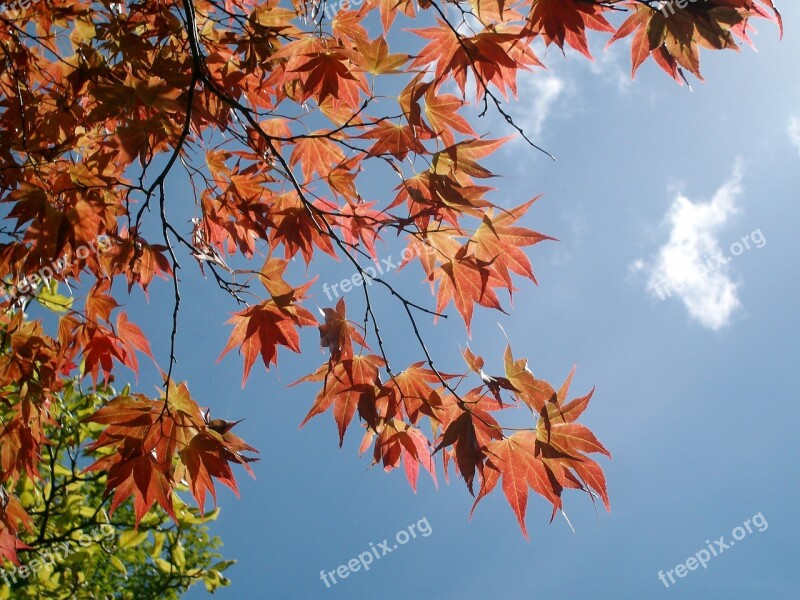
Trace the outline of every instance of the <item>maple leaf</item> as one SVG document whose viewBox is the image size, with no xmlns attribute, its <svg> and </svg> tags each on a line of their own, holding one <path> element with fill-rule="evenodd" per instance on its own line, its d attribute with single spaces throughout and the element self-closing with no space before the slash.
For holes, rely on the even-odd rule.
<svg viewBox="0 0 800 600">
<path fill-rule="evenodd" d="M 593 394 L 593 389 L 587 395 L 562 406 L 575 370 L 574 368 L 557 394 L 553 394 L 540 410 L 541 418 L 537 425 L 537 434 L 541 442 L 566 455 L 576 451 L 588 453 L 599 452 L 611 457 L 609 453 L 587 428 L 574 422 L 585 409 Z"/>
<path fill-rule="evenodd" d="M 436 85 L 434 89 L 438 89 L 448 77 L 452 77 L 456 82 L 463 96 L 466 88 L 467 73 L 473 70 L 486 85 L 493 84 L 507 99 L 509 90 L 516 97 L 516 71 L 542 65 L 528 45 L 519 43 L 519 37 L 524 34 L 522 27 L 502 23 L 484 30 L 473 36 L 458 36 L 439 19 L 436 27 L 413 30 L 414 34 L 431 40 L 410 65 L 415 68 L 436 65 L 435 76 Z M 486 91 L 483 85 L 477 85 L 476 90 L 478 99 L 482 98 Z"/>
<path fill-rule="evenodd" d="M 415 12 L 414 3 L 410 0 L 366 0 L 365 7 L 370 8 L 377 6 L 379 7 L 382 26 L 384 32 L 388 31 L 398 14 L 404 14 L 409 17 L 415 17 Z"/>
<path fill-rule="evenodd" d="M 436 448 L 436 451 L 449 446 L 453 446 L 457 467 L 467 486 L 470 493 L 474 495 L 473 485 L 476 469 L 482 470 L 484 455 L 479 444 L 473 416 L 469 412 L 464 412 L 449 424 Z"/>
<path fill-rule="evenodd" d="M 149 343 L 142 331 L 138 326 L 129 321 L 125 312 L 120 312 L 117 314 L 116 329 L 117 337 L 120 341 L 121 345 L 124 349 L 125 360 L 123 362 L 127 365 L 136 373 L 138 373 L 138 362 L 136 358 L 136 350 L 143 352 L 155 362 L 155 359 L 152 354 Z"/>
<path fill-rule="evenodd" d="M 576 452 L 581 452 L 590 453 L 597 452 L 602 453 L 610 457 L 610 454 L 587 427 L 576 423 L 552 424 L 548 427 L 542 427 L 540 437 L 541 441 L 565 454 Z"/>
<path fill-rule="evenodd" d="M 169 472 L 164 472 L 164 464 L 170 461 L 157 455 L 155 447 L 165 433 L 169 438 L 169 432 L 172 428 L 172 422 L 169 418 L 161 427 L 154 427 L 155 423 L 162 418 L 160 405 L 137 393 L 131 396 L 119 396 L 84 420 L 107 425 L 95 442 L 88 447 L 89 452 L 114 445 L 116 452 L 103 455 L 83 470 L 87 472 L 107 471 L 105 498 L 113 493 L 110 514 L 129 497 L 133 496 L 134 511 L 137 525 L 156 501 L 175 520 L 172 502 L 172 482 Z"/>
<path fill-rule="evenodd" d="M 545 462 L 536 456 L 536 435 L 529 431 L 520 431 L 505 439 L 492 442 L 487 449 L 488 457 L 484 470 L 484 475 L 481 490 L 473 506 L 473 512 L 479 501 L 493 490 L 502 475 L 502 488 L 505 496 L 516 516 L 524 537 L 529 539 L 525 519 L 529 492 L 530 488 L 553 504 L 553 516 L 562 506 L 561 494 L 563 488 Z"/>
<path fill-rule="evenodd" d="M 359 103 L 359 89 L 368 94 L 368 89 L 361 74 L 355 70 L 348 54 L 340 50 L 329 49 L 324 51 L 310 53 L 303 55 L 307 60 L 302 64 L 295 67 L 292 71 L 304 74 L 301 79 L 304 89 L 302 100 L 315 96 L 320 103 L 329 97 L 341 100 L 351 107 L 357 107 Z"/>
<path fill-rule="evenodd" d="M 455 179 L 466 182 L 461 176 L 466 175 L 479 178 L 486 178 L 494 176 L 489 170 L 479 165 L 476 159 L 485 157 L 497 150 L 510 138 L 493 140 L 485 139 L 471 140 L 457 143 L 433 154 L 432 163 L 433 169 L 437 174 L 444 175 L 450 174 Z"/>
<path fill-rule="evenodd" d="M 593 394 L 594 388 L 587 395 L 565 402 L 571 380 L 574 373 L 574 368 L 559 390 L 557 399 L 543 406 L 540 415 L 536 430 L 536 453 L 548 466 L 561 485 L 596 493 L 602 500 L 607 509 L 611 509 L 604 475 L 601 467 L 585 454 L 598 453 L 611 457 L 608 451 L 588 428 L 575 422 L 586 408 Z"/>
<path fill-rule="evenodd" d="M 268 293 L 274 298 L 286 299 L 291 300 L 297 296 L 296 288 L 287 282 L 284 277 L 288 262 L 285 260 L 268 255 L 258 275 L 260 281 Z"/>
<path fill-rule="evenodd" d="M 18 536 L 20 529 L 24 529 L 33 532 L 33 519 L 25 510 L 17 496 L 12 494 L 8 494 L 4 487 L 0 486 L 0 557 L 18 566 L 22 565 L 16 552 L 20 550 L 33 550 L 30 546 L 21 541 Z"/>
<path fill-rule="evenodd" d="M 357 201 L 361 198 L 356 187 L 356 178 L 360 169 L 360 157 L 356 156 L 333 168 L 325 176 L 325 181 L 336 199 L 338 199 L 340 195 L 350 201 Z"/>
<path fill-rule="evenodd" d="M 338 427 L 340 448 L 343 443 L 345 433 L 356 412 L 364 395 L 369 399 L 374 399 L 374 389 L 379 380 L 378 369 L 384 365 L 383 359 L 375 355 L 355 356 L 351 359 L 343 360 L 332 366 L 325 364 L 314 373 L 302 378 L 290 385 L 296 385 L 302 382 L 323 382 L 323 387 L 317 395 L 313 405 L 299 427 L 302 427 L 313 417 L 323 413 L 333 406 L 333 415 Z"/>
<path fill-rule="evenodd" d="M 361 334 L 346 317 L 346 306 L 344 298 L 340 298 L 335 308 L 326 308 L 320 309 L 326 321 L 319 325 L 321 347 L 329 349 L 332 363 L 336 363 L 353 358 L 353 341 L 363 347 L 367 347 L 366 342 Z"/>
<path fill-rule="evenodd" d="M 679 9 L 668 3 L 663 10 L 657 10 L 632 2 L 626 3 L 632 13 L 618 29 L 609 41 L 608 45 L 633 34 L 631 49 L 632 77 L 646 59 L 652 56 L 656 63 L 679 83 L 684 83 L 684 77 L 679 69 L 684 68 L 702 80 L 700 72 L 700 47 L 717 50 L 729 49 L 738 50 L 734 35 L 749 42 L 747 31 L 748 16 L 756 16 L 773 20 L 782 28 L 781 19 L 771 2 L 761 2 L 773 12 L 768 12 L 758 4 L 749 0 L 722 0 L 711 7 L 692 5 Z"/>
<path fill-rule="evenodd" d="M 476 258 L 485 261 L 492 261 L 495 270 L 504 282 L 509 291 L 513 288 L 509 271 L 536 281 L 529 258 L 521 248 L 537 244 L 542 241 L 556 239 L 513 224 L 522 217 L 536 198 L 518 207 L 503 211 L 496 216 L 489 210 L 483 217 L 482 223 L 470 239 L 473 245 L 472 251 Z"/>
<path fill-rule="evenodd" d="M 342 39 L 348 39 L 353 41 L 357 44 L 367 41 L 369 36 L 366 30 L 361 24 L 366 15 L 365 11 L 344 10 L 344 7 L 340 5 L 341 9 L 336 13 L 331 21 L 331 27 L 333 34 Z"/>
<path fill-rule="evenodd" d="M 165 279 L 172 275 L 172 268 L 165 254 L 167 247 L 162 245 L 148 243 L 138 236 L 131 236 L 127 233 L 123 232 L 118 243 L 114 244 L 108 251 L 108 260 L 110 264 L 110 271 L 124 273 L 128 281 L 128 292 L 132 289 L 134 283 L 138 283 L 145 293 L 156 274 Z"/>
<path fill-rule="evenodd" d="M 242 382 L 243 388 L 251 369 L 259 353 L 266 368 L 271 364 L 277 365 L 277 346 L 284 346 L 297 353 L 300 352 L 299 338 L 297 328 L 316 325 L 316 320 L 309 311 L 290 302 L 278 302 L 274 299 L 270 299 L 235 314 L 227 323 L 233 324 L 234 328 L 225 347 L 219 357 L 218 362 L 230 351 L 237 348 L 244 357 L 244 366 Z"/>
<path fill-rule="evenodd" d="M 120 347 L 119 340 L 111 331 L 99 327 L 89 329 L 90 333 L 87 334 L 88 341 L 85 345 L 83 350 L 84 366 L 84 372 L 90 374 L 95 383 L 98 379 L 101 369 L 107 381 L 113 368 L 113 359 L 117 360 L 121 363 L 125 362 L 125 351 Z"/>
<path fill-rule="evenodd" d="M 345 155 L 336 143 L 325 137 L 326 132 L 320 130 L 298 140 L 295 144 L 289 164 L 293 166 L 300 162 L 305 179 L 310 181 L 315 173 L 323 177 L 332 169 L 344 161 Z"/>
<path fill-rule="evenodd" d="M 119 305 L 113 297 L 105 292 L 110 292 L 111 286 L 111 281 L 106 279 L 96 281 L 90 290 L 85 300 L 84 309 L 88 318 L 92 320 L 98 321 L 102 320 L 108 322 L 112 311 Z"/>
<path fill-rule="evenodd" d="M 429 90 L 425 95 L 425 114 L 435 135 L 443 140 L 446 145 L 453 145 L 455 141 L 453 131 L 470 136 L 477 136 L 465 118 L 456 113 L 465 103 L 454 95 L 448 94 L 437 94 Z"/>
<path fill-rule="evenodd" d="M 122 436 L 128 428 L 137 428 L 152 425 L 161 413 L 155 403 L 145 396 L 140 394 L 133 395 L 117 396 L 85 420 L 100 424 L 113 425 L 113 428 L 105 430 L 105 437 L 113 436 L 117 430 Z M 102 447 L 106 442 L 101 438 L 92 448 Z"/>
<path fill-rule="evenodd" d="M 395 73 L 409 60 L 410 56 L 406 54 L 390 54 L 388 44 L 383 36 L 380 36 L 373 41 L 357 40 L 356 46 L 362 58 L 361 63 L 366 72 L 376 75 Z"/>
<path fill-rule="evenodd" d="M 278 346 L 284 346 L 295 352 L 300 352 L 298 328 L 317 325 L 317 322 L 312 313 L 298 304 L 304 299 L 306 291 L 314 284 L 313 280 L 296 288 L 288 284 L 283 278 L 287 265 L 287 261 L 272 257 L 268 257 L 258 277 L 272 297 L 269 299 L 234 314 L 228 323 L 233 324 L 234 328 L 225 347 L 217 360 L 217 363 L 230 351 L 237 347 L 244 358 L 243 387 L 248 377 L 252 366 L 260 353 L 266 369 L 272 364 L 277 365 L 277 354 Z"/>
<path fill-rule="evenodd" d="M 386 471 L 394 469 L 403 461 L 407 478 L 413 491 L 416 492 L 420 463 L 431 476 L 435 485 L 437 484 L 435 467 L 430 451 L 430 445 L 428 439 L 417 429 L 400 420 L 391 419 L 382 428 L 375 442 L 373 464 L 382 462 Z"/>
<path fill-rule="evenodd" d="M 391 155 L 400 160 L 404 160 L 409 153 L 424 154 L 428 152 L 421 141 L 431 135 L 420 128 L 416 128 L 407 124 L 384 121 L 380 121 L 367 131 L 358 137 L 366 139 L 376 139 L 375 143 L 369 149 L 369 156 Z"/>
<path fill-rule="evenodd" d="M 109 510 L 109 515 L 113 513 L 120 504 L 129 497 L 133 496 L 133 500 L 135 516 L 138 523 L 156 502 L 171 516 L 176 519 L 172 505 L 172 483 L 160 469 L 157 460 L 150 453 L 138 454 L 124 458 L 115 465 L 108 469 L 107 492 L 114 489 L 114 495 Z M 123 452 L 127 453 L 128 448 L 124 448 Z"/>
<path fill-rule="evenodd" d="M 533 32 L 541 34 L 547 44 L 555 43 L 563 49 L 565 43 L 589 58 L 591 57 L 585 32 L 586 28 L 613 33 L 614 29 L 602 15 L 603 11 L 610 10 L 607 5 L 580 2 L 575 0 L 533 0 L 528 18 L 530 27 Z"/>
<path fill-rule="evenodd" d="M 76 250 L 80 246 L 88 243 L 96 239 L 103 230 L 103 210 L 101 206 L 97 206 L 85 200 L 78 200 L 67 214 L 67 221 L 71 225 L 72 235 L 72 242 Z M 73 172 L 73 179 L 80 185 L 105 185 L 104 181 L 100 179 L 94 179 L 90 181 L 81 181 L 80 178 L 76 178 Z M 90 174 L 84 165 L 83 167 L 86 173 Z"/>
<path fill-rule="evenodd" d="M 341 228 L 343 241 L 349 245 L 354 245 L 360 242 L 375 261 L 378 259 L 375 244 L 380 238 L 379 232 L 382 225 L 390 221 L 388 217 L 382 213 L 372 209 L 376 202 L 354 202 L 349 199 L 342 207 L 329 202 L 323 201 L 317 204 L 324 209 L 334 225 Z"/>
<path fill-rule="evenodd" d="M 87 448 L 91 452 L 110 446 L 120 449 L 118 453 L 101 455 L 86 471 L 108 471 L 106 494 L 115 493 L 111 506 L 111 512 L 129 497 L 133 496 L 137 524 L 156 501 L 174 518 L 171 499 L 175 477 L 188 480 L 193 494 L 202 510 L 207 490 L 215 499 L 214 477 L 237 492 L 234 478 L 228 463 L 233 462 L 243 465 L 252 476 L 248 463 L 254 459 L 241 454 L 255 450 L 229 431 L 235 423 L 219 431 L 206 424 L 196 403 L 191 397 L 185 383 L 176 384 L 170 380 L 168 390 L 168 408 L 165 412 L 164 400 L 154 401 L 140 394 L 116 397 L 85 420 L 106 426 L 96 441 Z M 177 451 L 181 464 L 172 464 Z"/>
<path fill-rule="evenodd" d="M 470 493 L 474 495 L 473 484 L 476 472 L 483 476 L 483 464 L 485 457 L 485 449 L 492 441 L 503 438 L 502 428 L 489 411 L 505 408 L 506 405 L 489 406 L 488 398 L 477 388 L 469 391 L 461 402 L 448 395 L 443 398 L 444 407 L 436 414 L 441 423 L 443 431 L 434 452 L 451 446 L 451 453 L 444 455 L 445 473 L 447 469 L 448 456 L 453 455 L 459 473 L 464 480 Z"/>
<path fill-rule="evenodd" d="M 504 353 L 505 375 L 511 385 L 514 396 L 525 403 L 534 413 L 540 413 L 547 403 L 557 403 L 558 396 L 550 384 L 545 381 L 536 379 L 528 367 L 527 359 L 514 360 L 510 344 L 507 346 Z"/>
<path fill-rule="evenodd" d="M 464 215 L 479 215 L 481 210 L 492 205 L 483 197 L 490 188 L 459 182 L 449 175 L 441 175 L 428 170 L 406 180 L 395 189 L 399 191 L 394 201 L 388 206 L 387 211 L 406 202 L 411 216 L 407 219 L 416 225 L 420 232 L 425 234 L 426 240 L 430 235 L 430 230 L 440 228 L 442 222 L 453 225 L 453 233 L 460 233 L 459 218 Z M 448 235 L 449 239 L 458 247 L 454 235 Z"/>
<path fill-rule="evenodd" d="M 513 385 L 510 380 L 505 377 L 497 376 L 489 376 L 483 371 L 484 359 L 479 356 L 475 356 L 469 348 L 466 348 L 463 354 L 465 361 L 470 369 L 479 375 L 484 385 L 486 385 L 497 401 L 499 405 L 503 406 L 500 394 L 501 389 L 510 390 L 514 392 L 518 391 Z"/>
<path fill-rule="evenodd" d="M 495 269 L 491 268 L 494 261 L 484 261 L 471 254 L 466 244 L 459 249 L 450 261 L 441 265 L 436 274 L 436 279 L 438 286 L 437 304 L 436 311 L 441 313 L 451 300 L 462 317 L 469 333 L 473 311 L 475 303 L 504 312 L 494 289 L 505 285 Z"/>
<path fill-rule="evenodd" d="M 484 366 L 485 362 L 483 358 L 474 354 L 469 348 L 466 348 L 463 353 L 463 356 L 467 365 L 473 372 L 477 373 L 481 373 Z"/>
<path fill-rule="evenodd" d="M 306 205 L 294 191 L 273 198 L 273 204 L 270 211 L 270 217 L 274 224 L 274 231 L 269 240 L 272 250 L 283 245 L 286 258 L 292 258 L 297 252 L 301 253 L 306 263 L 309 264 L 313 256 L 315 246 L 332 256 L 337 257 L 331 241 L 311 209 Z"/>
<path fill-rule="evenodd" d="M 446 381 L 453 378 L 453 375 L 434 371 L 424 366 L 423 362 L 418 362 L 411 365 L 387 381 L 386 386 L 389 390 L 394 390 L 398 398 L 404 406 L 406 415 L 413 424 L 417 424 L 423 415 L 436 418 L 437 410 L 442 408 L 442 401 L 439 392 L 433 386 L 441 382 L 440 377 Z"/>
<path fill-rule="evenodd" d="M 588 489 L 595 492 L 601 499 L 607 511 L 610 511 L 610 500 L 608 495 L 606 479 L 600 464 L 585 456 L 578 460 L 571 460 L 569 459 L 561 461 L 565 466 L 570 468 L 580 483 L 582 489 Z"/>
<path fill-rule="evenodd" d="M 245 458 L 239 453 L 243 450 L 256 451 L 246 444 L 237 444 L 237 449 L 232 451 L 228 437 L 237 441 L 241 441 L 228 433 L 222 434 L 209 428 L 196 434 L 179 453 L 180 458 L 185 468 L 191 491 L 197 501 L 202 514 L 206 497 L 206 493 L 210 491 L 216 508 L 216 489 L 214 483 L 215 478 L 232 490 L 238 497 L 239 493 L 235 478 L 229 464 L 232 461 L 243 465 L 253 475 L 247 463 L 255 459 Z"/>
</svg>

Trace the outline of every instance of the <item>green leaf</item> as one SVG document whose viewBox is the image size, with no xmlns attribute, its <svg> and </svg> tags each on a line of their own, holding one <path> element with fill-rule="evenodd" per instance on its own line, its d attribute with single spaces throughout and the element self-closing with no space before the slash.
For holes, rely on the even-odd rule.
<svg viewBox="0 0 800 600">
<path fill-rule="evenodd" d="M 154 562 L 157 568 L 164 573 L 168 574 L 170 573 L 174 573 L 175 571 L 174 565 L 168 561 L 161 558 L 155 558 Z"/>
<path fill-rule="evenodd" d="M 117 556 L 111 555 L 110 560 L 111 564 L 121 573 L 127 577 L 127 570 L 124 564 Z"/>
<path fill-rule="evenodd" d="M 134 547 L 138 546 L 146 540 L 148 536 L 148 531 L 143 531 L 129 530 L 122 533 L 119 538 L 118 546 L 120 549 Z"/>
<path fill-rule="evenodd" d="M 74 299 L 57 293 L 58 282 L 54 280 L 50 280 L 48 284 L 42 287 L 36 296 L 36 300 L 43 306 L 56 313 L 64 313 L 71 309 L 72 305 Z"/>
<path fill-rule="evenodd" d="M 185 555 L 183 547 L 179 541 L 172 546 L 171 550 L 172 558 L 179 571 L 181 572 L 184 570 L 186 563 Z"/>
</svg>

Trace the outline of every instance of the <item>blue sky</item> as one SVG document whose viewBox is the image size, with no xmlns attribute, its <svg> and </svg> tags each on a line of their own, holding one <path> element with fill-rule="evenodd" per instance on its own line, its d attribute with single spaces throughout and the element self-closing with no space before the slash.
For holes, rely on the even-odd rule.
<svg viewBox="0 0 800 600">
<path fill-rule="evenodd" d="M 493 200 L 510 207 L 543 192 L 523 224 L 561 240 L 534 247 L 530 252 L 540 287 L 521 282 L 510 317 L 488 310 L 477 311 L 470 341 L 457 317 L 422 330 L 444 370 L 462 369 L 457 349 L 468 344 L 499 371 L 504 340 L 497 323 L 507 330 L 516 354 L 528 357 L 536 375 L 559 383 L 577 362 L 574 392 L 598 388 L 584 419 L 613 454 L 613 461 L 601 460 L 608 478 L 612 512 L 599 511 L 580 493 L 567 494 L 565 507 L 576 533 L 560 517 L 551 524 L 545 501 L 533 497 L 527 510 L 531 541 L 526 543 L 500 490 L 484 501 L 468 521 L 472 499 L 459 479 L 436 488 L 424 476 L 415 495 L 400 470 L 386 474 L 356 455 L 361 431 L 353 426 L 339 451 L 335 424 L 328 413 L 297 429 L 317 391 L 313 385 L 285 387 L 323 361 L 314 330 L 303 335 L 304 355 L 280 354 L 280 367 L 267 373 L 257 364 L 245 389 L 241 389 L 241 359 L 232 353 L 215 365 L 231 329 L 223 323 L 235 308 L 230 298 L 188 268 L 184 269 L 176 377 L 188 380 L 193 396 L 220 418 L 245 418 L 236 432 L 262 451 L 254 481 L 239 470 L 241 499 L 224 490 L 220 495 L 221 516 L 211 529 L 225 540 L 224 556 L 239 560 L 227 573 L 234 583 L 215 595 L 222 598 L 328 599 L 432 597 L 438 599 L 560 597 L 709 599 L 796 598 L 799 591 L 796 442 L 800 419 L 798 246 L 796 231 L 800 185 L 800 83 L 795 62 L 800 50 L 800 7 L 793 2 L 782 7 L 787 29 L 782 42 L 771 25 L 759 23 L 758 52 L 703 54 L 706 82 L 680 88 L 649 62 L 630 83 L 627 45 L 621 43 L 603 56 L 601 38 L 593 40 L 596 63 L 548 51 L 548 70 L 525 78 L 512 112 L 557 162 L 515 141 L 487 164 L 505 175 Z M 171 286 L 159 280 L 152 285 L 149 305 L 136 293 L 127 304 L 132 318 L 144 328 L 165 364 L 171 301 Z M 398 532 L 422 521 L 426 532 L 328 588 L 319 577 L 387 540 L 391 547 Z M 383 297 L 377 307 L 398 363 L 419 359 L 397 307 Z M 657 577 L 732 534 L 749 519 L 752 532 L 667 587 Z M 312 304 L 328 305 L 321 288 L 350 275 L 346 265 L 321 261 Z M 432 305 L 418 271 L 410 270 L 386 276 Z M 497 136 L 508 133 L 499 118 L 477 120 L 477 129 Z M 179 176 L 167 182 L 171 197 L 188 201 L 186 185 Z M 138 384 L 145 391 L 158 380 L 145 370 Z M 661 300 L 657 288 L 669 284 L 672 296 Z M 188 598 L 206 597 L 199 587 Z"/>
</svg>

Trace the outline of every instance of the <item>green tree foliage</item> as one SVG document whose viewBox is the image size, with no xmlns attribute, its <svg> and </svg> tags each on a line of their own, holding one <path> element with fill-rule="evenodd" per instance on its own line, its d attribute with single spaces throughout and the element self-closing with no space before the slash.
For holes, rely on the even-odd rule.
<svg viewBox="0 0 800 600">
<path fill-rule="evenodd" d="M 30 516 L 18 520 L 17 564 L 3 557 L 0 575 L 0 599 L 154 599 L 165 600 L 179 598 L 190 586 L 202 582 L 210 592 L 229 583 L 222 573 L 233 561 L 223 561 L 218 551 L 222 541 L 209 535 L 207 523 L 217 517 L 218 509 L 204 515 L 195 507 L 186 505 L 177 494 L 173 495 L 174 521 L 160 505 L 153 507 L 136 527 L 131 499 L 122 503 L 110 518 L 104 499 L 108 473 L 85 471 L 90 462 L 115 451 L 108 447 L 89 450 L 105 426 L 86 420 L 115 397 L 128 395 L 128 388 L 117 394 L 111 386 L 98 386 L 87 392 L 75 379 L 63 381 L 60 391 L 52 397 L 49 414 L 42 417 L 45 437 L 49 443 L 42 447 L 41 460 L 27 466 L 41 476 L 37 481 L 25 474 L 10 489 L 0 488 L 0 494 L 8 515 L 22 514 L 16 509 L 21 508 Z M 18 384 L 10 384 L 0 390 L 0 424 L 13 426 L 15 416 L 25 400 Z M 12 351 L 9 316 L 2 320 L 3 359 L 8 360 Z M 5 443 L 0 450 L 4 459 L 12 460 L 13 444 Z M 58 294 L 52 294 L 49 299 L 58 303 Z"/>
</svg>

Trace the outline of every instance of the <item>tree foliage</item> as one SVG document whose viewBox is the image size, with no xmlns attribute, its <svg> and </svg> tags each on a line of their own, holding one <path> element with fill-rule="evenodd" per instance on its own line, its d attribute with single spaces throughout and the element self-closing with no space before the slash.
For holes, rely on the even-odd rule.
<svg viewBox="0 0 800 600">
<path fill-rule="evenodd" d="M 221 541 L 208 535 L 206 523 L 216 518 L 217 510 L 203 515 L 197 508 L 187 505 L 176 493 L 169 511 L 156 507 L 137 522 L 131 502 L 123 503 L 111 516 L 100 501 L 109 478 L 105 472 L 86 472 L 87 459 L 104 457 L 114 453 L 104 447 L 81 456 L 81 451 L 102 436 L 105 428 L 90 417 L 117 394 L 110 387 L 96 386 L 91 393 L 82 392 L 79 380 L 63 380 L 58 392 L 53 390 L 46 417 L 41 424 L 46 440 L 40 460 L 31 465 L 33 474 L 22 473 L 11 488 L 0 489 L 4 502 L 3 537 L 18 536 L 4 541 L 0 591 L 0 598 L 69 600 L 86 598 L 105 599 L 177 598 L 193 584 L 203 582 L 210 592 L 229 581 L 221 574 L 232 562 L 222 560 L 216 551 Z M 15 418 L 25 401 L 20 396 L 20 386 L 11 384 L 3 387 L 4 402 L 0 407 L 0 420 L 9 427 L 3 445 L 4 470 L 12 448 L 12 431 L 24 441 L 24 433 Z M 54 341 L 43 335 L 39 342 L 45 345 Z M 7 358 L 11 348 L 5 345 L 3 356 Z"/>
<path fill-rule="evenodd" d="M 28 482 L 47 485 L 40 466 L 51 450 L 47 431 L 63 426 L 57 408 L 74 376 L 92 387 L 94 399 L 122 366 L 136 373 L 140 357 L 157 358 L 164 370 L 164 389 L 154 397 L 127 391 L 106 399 L 87 420 L 96 436 L 85 450 L 94 458 L 85 473 L 103 477 L 110 518 L 128 503 L 140 528 L 154 511 L 177 518 L 174 491 L 184 480 L 202 509 L 218 482 L 236 489 L 232 465 L 248 468 L 253 449 L 232 433 L 233 423 L 210 419 L 173 375 L 180 294 L 179 270 L 191 256 L 232 300 L 231 335 L 221 354 L 235 351 L 243 356 L 243 385 L 255 364 L 277 365 L 282 348 L 300 353 L 300 329 L 317 327 L 328 359 L 303 380 L 318 391 L 305 420 L 331 411 L 341 442 L 357 414 L 365 430 L 361 449 L 388 470 L 402 466 L 412 487 L 416 487 L 420 464 L 436 481 L 436 462 L 457 472 L 478 502 L 500 483 L 523 531 L 529 489 L 544 497 L 558 513 L 564 488 L 581 490 L 609 505 L 603 470 L 588 455 L 609 453 L 588 428 L 577 422 L 593 394 L 569 398 L 571 376 L 556 390 L 506 347 L 502 372 L 484 371 L 484 360 L 467 349 L 465 374 L 452 375 L 436 368 L 419 323 L 445 317 L 452 306 L 469 332 L 475 306 L 501 310 L 521 279 L 537 282 L 526 249 L 553 238 L 525 226 L 533 200 L 525 197 L 508 209 L 490 200 L 492 172 L 482 163 L 506 141 L 480 135 L 474 113 L 498 112 L 512 133 L 532 142 L 505 109 L 504 100 L 516 94 L 520 73 L 544 68 L 536 49 L 554 46 L 590 57 L 590 29 L 612 42 L 630 37 L 633 74 L 648 57 L 680 83 L 700 73 L 700 49 L 735 49 L 748 40 L 754 18 L 781 22 L 771 0 L 711 0 L 676 7 L 660 1 L 578 0 L 363 1 L 331 11 L 325 3 L 234 0 L 37 0 L 0 15 L 0 199 L 5 207 L 0 269 L 9 298 L 2 322 L 7 352 L 2 356 L 3 421 L 0 469 L 10 500 L 3 506 L 0 551 L 13 561 L 28 517 L 13 492 Z M 313 271 L 323 253 L 351 265 L 363 283 L 357 302 L 364 318 L 351 321 L 343 299 L 317 317 L 307 308 L 313 277 L 286 267 L 296 258 Z M 174 305 L 170 349 L 156 352 L 119 304 L 125 289 L 147 292 L 156 276 L 170 280 Z M 430 304 L 413 300 L 372 268 L 383 243 L 399 237 L 408 248 L 403 265 L 418 264 L 434 295 Z M 405 321 L 419 361 L 398 369 L 374 311 L 378 293 Z M 33 298 L 62 312 L 47 336 L 43 322 L 25 320 L 22 308 Z M 509 429 L 498 420 L 512 407 L 522 408 L 528 427 Z M 165 190 L 167 179 L 185 177 L 187 194 L 172 197 Z M 53 282 L 65 282 L 77 291 L 74 297 L 58 296 Z M 175 216 L 194 215 L 187 227 Z"/>
</svg>

